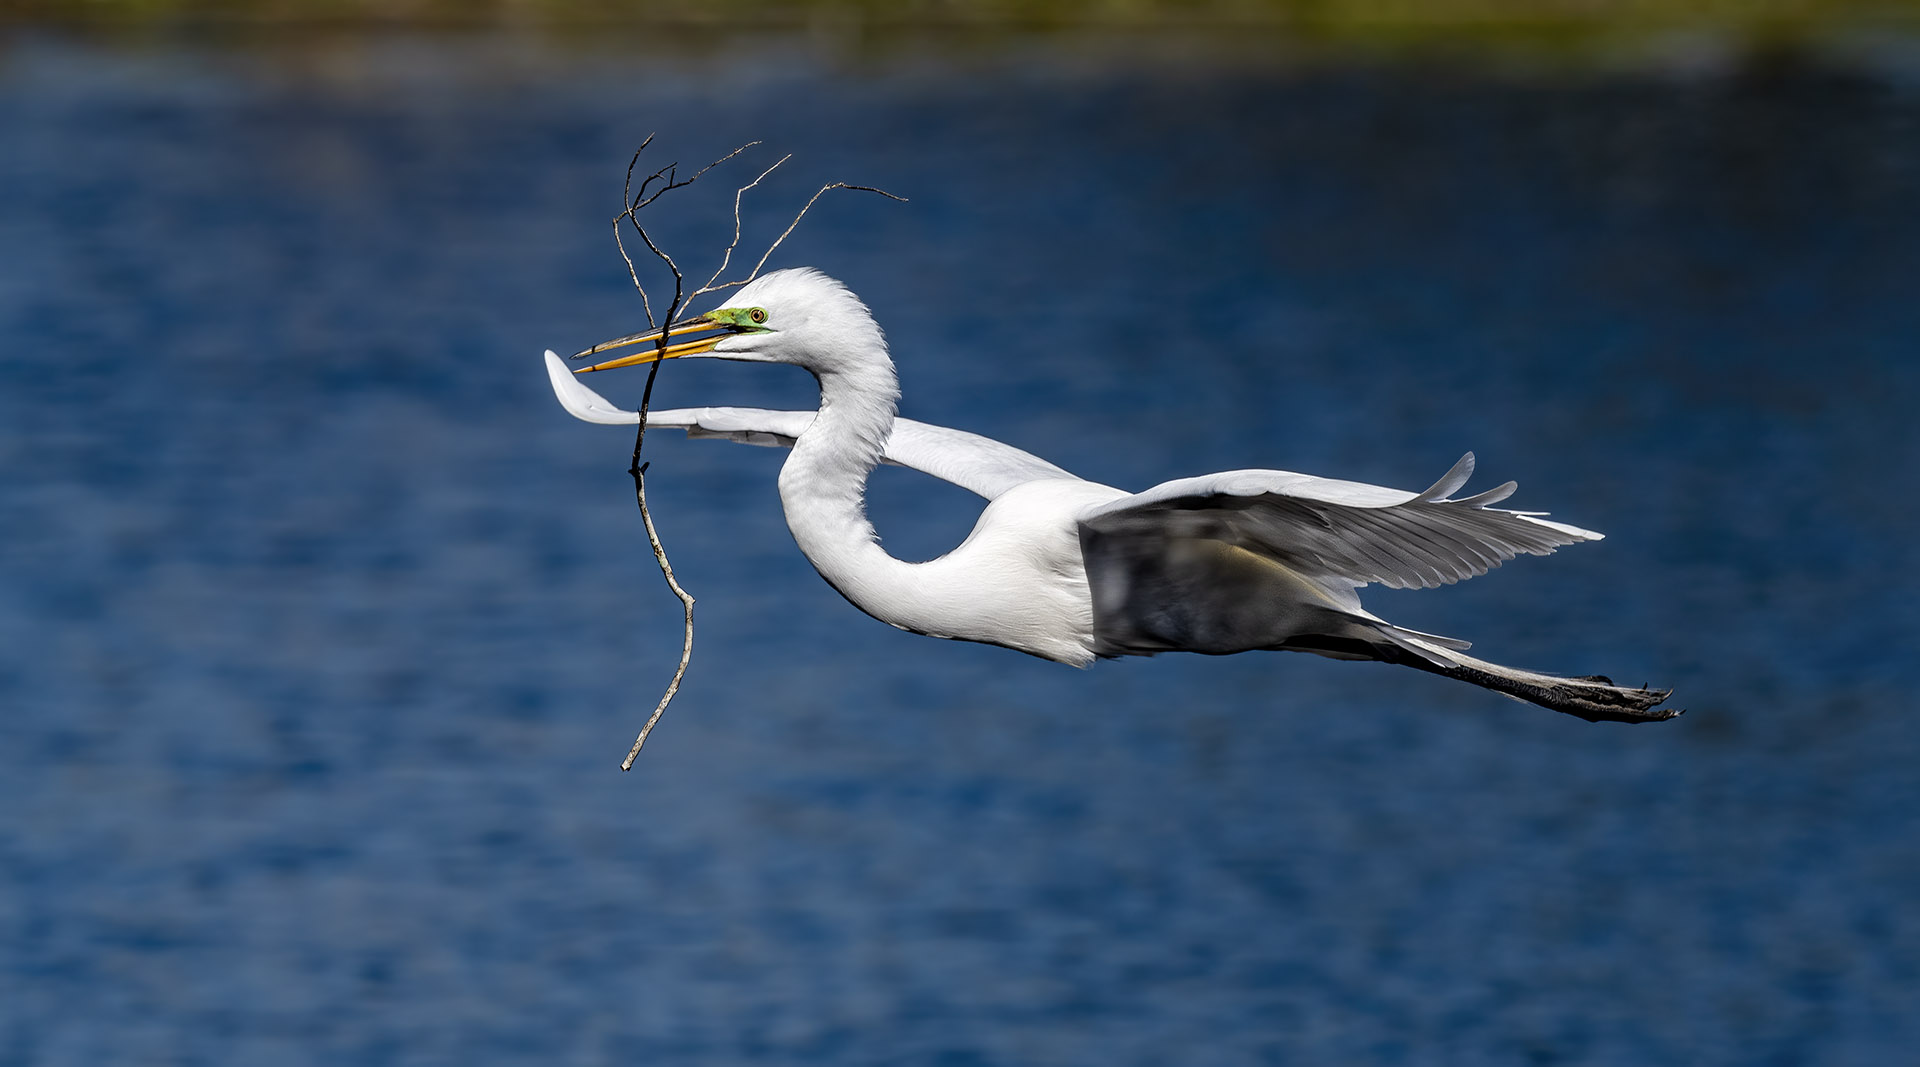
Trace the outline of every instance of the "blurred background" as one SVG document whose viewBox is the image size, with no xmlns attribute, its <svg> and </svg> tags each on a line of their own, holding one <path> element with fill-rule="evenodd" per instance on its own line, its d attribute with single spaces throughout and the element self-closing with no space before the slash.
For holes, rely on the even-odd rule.
<svg viewBox="0 0 1920 1067">
<path fill-rule="evenodd" d="M 1859 3 L 1191 2 L 699 4 L 8 1 L 0 32 L 0 1064 L 1891 1064 L 1920 1041 L 1920 741 L 1915 476 L 1920 463 L 1920 42 L 1911 6 Z M 817 265 L 862 294 L 892 338 L 910 416 L 994 435 L 1119 487 L 1254 465 L 1421 488 L 1473 448 L 1486 486 L 1518 478 L 1516 501 L 1610 537 L 1437 592 L 1372 594 L 1368 606 L 1402 624 L 1468 638 L 1493 661 L 1672 686 L 1689 715 L 1661 726 L 1594 726 L 1411 671 L 1285 655 L 1129 660 L 1081 672 L 996 649 L 915 638 L 863 617 L 817 579 L 787 536 L 773 488 L 780 452 L 651 436 L 651 503 L 680 577 L 700 602 L 692 673 L 632 774 L 615 769 L 677 658 L 680 614 L 647 553 L 625 470 L 631 435 L 572 421 L 553 402 L 538 361 L 644 325 L 609 231 L 629 156 L 653 132 L 648 167 L 767 145 L 654 208 L 655 232 L 703 276 L 731 232 L 731 190 L 787 151 L 795 159 L 747 198 L 743 247 L 757 254 L 824 180 L 876 184 L 908 198 L 825 197 L 769 266 Z M 927 559 L 965 537 L 977 500 L 891 468 L 872 487 L 875 523 L 896 555 Z M 714 363 L 666 367 L 656 403 L 812 406 L 800 371 Z M 640 374 L 593 383 L 631 405 Z"/>
</svg>

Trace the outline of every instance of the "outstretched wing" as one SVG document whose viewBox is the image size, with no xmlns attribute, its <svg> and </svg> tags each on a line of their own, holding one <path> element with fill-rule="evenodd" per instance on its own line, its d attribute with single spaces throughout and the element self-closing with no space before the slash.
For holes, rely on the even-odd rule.
<svg viewBox="0 0 1920 1067">
<path fill-rule="evenodd" d="M 1377 583 L 1393 588 L 1428 588 L 1477 576 L 1520 554 L 1547 555 L 1560 546 L 1602 538 L 1601 534 L 1540 518 L 1541 514 L 1490 509 L 1518 488 L 1513 481 L 1474 496 L 1450 500 L 1474 471 L 1470 452 L 1433 486 L 1420 493 L 1280 471 L 1240 470 L 1172 481 L 1095 508 L 1082 517 L 1082 524 L 1098 533 L 1184 537 L 1221 541 L 1264 555 L 1307 574 L 1330 575 L 1360 584 Z"/>
<path fill-rule="evenodd" d="M 1021 449 L 975 434 L 902 418 L 897 419 L 883 458 L 888 463 L 917 470 L 961 487 L 991 500 L 1017 485 L 1036 480 L 1075 479 L 1072 474 Z M 790 447 L 815 418 L 815 412 L 731 407 L 650 410 L 648 428 L 683 428 L 690 437 L 724 438 L 742 443 L 772 447 Z M 638 412 L 621 409 L 586 386 L 556 354 L 548 350 L 545 359 L 554 393 L 567 412 L 584 421 L 612 425 L 637 425 Z"/>
</svg>

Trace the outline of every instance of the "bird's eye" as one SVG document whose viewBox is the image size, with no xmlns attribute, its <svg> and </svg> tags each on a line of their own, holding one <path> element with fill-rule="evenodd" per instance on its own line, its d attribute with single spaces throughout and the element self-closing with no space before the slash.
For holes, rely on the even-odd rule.
<svg viewBox="0 0 1920 1067">
<path fill-rule="evenodd" d="M 767 319 L 767 312 L 762 308 L 756 307 L 748 310 L 747 314 L 749 319 L 756 324 L 763 324 Z"/>
</svg>

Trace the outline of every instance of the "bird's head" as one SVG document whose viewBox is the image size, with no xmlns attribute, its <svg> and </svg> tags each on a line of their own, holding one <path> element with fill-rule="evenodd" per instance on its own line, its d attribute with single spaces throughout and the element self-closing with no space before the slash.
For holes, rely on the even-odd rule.
<svg viewBox="0 0 1920 1067">
<path fill-rule="evenodd" d="M 840 282 L 808 267 L 773 271 L 744 286 L 721 307 L 665 328 L 606 341 L 576 355 L 575 360 L 632 345 L 648 345 L 644 350 L 579 369 L 576 373 L 598 371 L 674 358 L 702 356 L 742 361 L 795 364 L 818 374 L 848 369 L 850 364 L 886 358 L 883 335 L 865 305 Z M 661 344 L 685 336 L 694 338 Z"/>
</svg>

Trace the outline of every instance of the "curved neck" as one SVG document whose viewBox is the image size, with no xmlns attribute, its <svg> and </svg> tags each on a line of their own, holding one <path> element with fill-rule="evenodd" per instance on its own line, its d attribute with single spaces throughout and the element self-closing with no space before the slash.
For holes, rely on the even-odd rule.
<svg viewBox="0 0 1920 1067">
<path fill-rule="evenodd" d="M 818 373 L 821 396 L 817 417 L 798 438 L 779 478 L 779 490 L 789 526 L 799 548 L 825 580 L 862 611 L 887 622 L 906 626 L 900 610 L 912 601 L 912 565 L 896 559 L 881 549 L 864 507 L 864 491 L 869 474 L 880 461 L 893 428 L 899 391 L 895 372 L 882 347 L 877 359 L 863 360 L 850 369 Z"/>
</svg>

